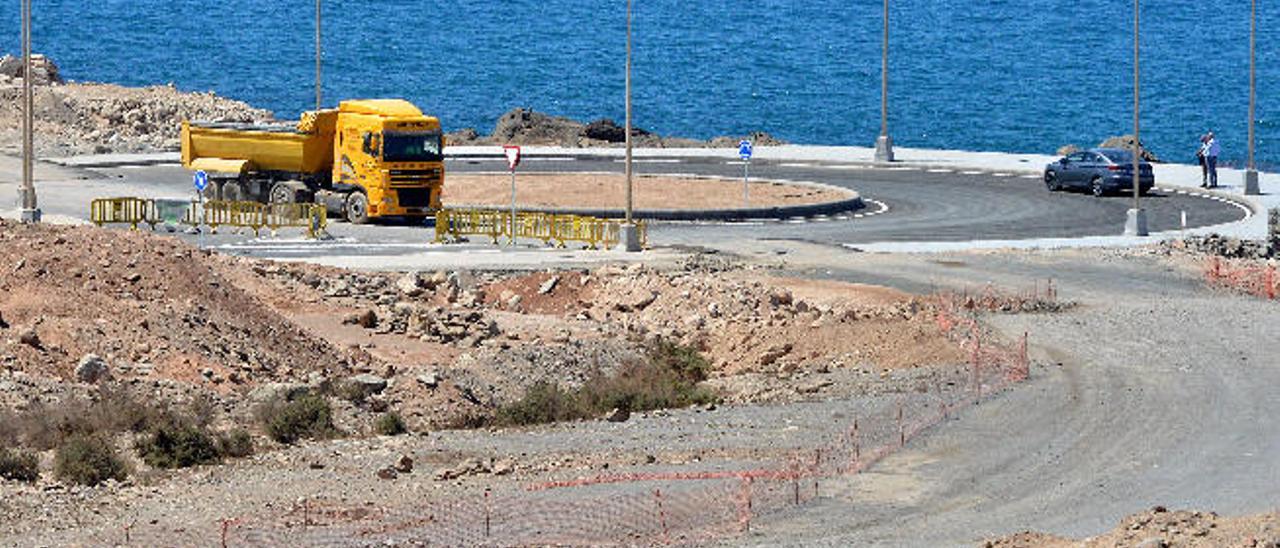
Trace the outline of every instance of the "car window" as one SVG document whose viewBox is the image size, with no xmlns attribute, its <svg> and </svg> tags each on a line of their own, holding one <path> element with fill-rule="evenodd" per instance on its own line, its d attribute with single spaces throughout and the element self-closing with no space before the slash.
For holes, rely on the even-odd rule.
<svg viewBox="0 0 1280 548">
<path fill-rule="evenodd" d="M 1127 164 L 1132 163 L 1132 154 L 1126 150 L 1112 150 L 1104 153 L 1108 159 L 1117 164 Z"/>
<path fill-rule="evenodd" d="M 1084 161 L 1085 157 L 1085 153 L 1081 152 L 1071 153 L 1067 158 L 1073 162 L 1079 162 Z"/>
<path fill-rule="evenodd" d="M 1102 158 L 1096 153 L 1088 152 L 1090 153 L 1085 153 L 1084 161 L 1087 163 L 1098 163 L 1102 162 Z"/>
</svg>

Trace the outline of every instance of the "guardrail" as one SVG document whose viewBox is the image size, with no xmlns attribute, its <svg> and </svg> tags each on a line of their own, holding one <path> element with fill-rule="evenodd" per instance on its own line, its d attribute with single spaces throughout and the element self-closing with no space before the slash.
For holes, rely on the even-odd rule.
<svg viewBox="0 0 1280 548">
<path fill-rule="evenodd" d="M 524 238 L 540 240 L 547 244 L 565 248 L 567 242 L 582 242 L 590 249 L 611 248 L 619 244 L 621 221 L 594 217 L 536 212 L 516 212 L 514 225 L 510 211 L 479 209 L 441 209 L 436 216 L 436 242 L 456 241 L 465 236 L 488 236 L 495 245 L 504 237 L 512 240 Z M 647 248 L 647 225 L 640 220 L 636 226 L 642 248 Z"/>
<path fill-rule="evenodd" d="M 137 229 L 138 224 L 147 224 L 154 230 L 155 225 L 162 221 L 154 200 L 127 197 L 123 198 L 108 198 L 92 200 L 91 204 L 90 221 L 100 227 L 106 224 L 129 224 L 133 230 Z"/>
<path fill-rule="evenodd" d="M 90 220 L 97 226 L 108 224 L 128 224 L 136 231 L 138 224 L 146 224 L 154 230 L 156 225 L 167 222 L 196 226 L 208 226 L 214 234 L 222 226 L 252 229 L 256 235 L 266 227 L 274 235 L 282 228 L 305 228 L 308 237 L 315 238 L 324 233 L 327 227 L 327 211 L 324 206 L 317 204 L 283 203 L 264 204 L 255 202 L 212 201 L 201 203 L 194 200 L 188 203 L 172 200 L 158 200 L 127 197 L 95 199 L 91 203 Z"/>
</svg>

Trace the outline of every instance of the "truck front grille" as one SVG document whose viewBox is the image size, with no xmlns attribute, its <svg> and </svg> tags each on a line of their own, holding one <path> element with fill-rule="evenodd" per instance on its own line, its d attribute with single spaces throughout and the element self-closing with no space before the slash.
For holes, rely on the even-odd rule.
<svg viewBox="0 0 1280 548">
<path fill-rule="evenodd" d="M 427 208 L 430 204 L 430 188 L 414 188 L 412 189 L 401 189 L 397 190 L 398 199 L 400 207 L 411 208 Z"/>
<path fill-rule="evenodd" d="M 428 169 L 416 169 L 390 170 L 390 186 L 405 187 L 411 186 L 416 187 L 435 185 L 439 183 L 441 178 L 441 169 L 437 168 L 430 168 Z"/>
</svg>

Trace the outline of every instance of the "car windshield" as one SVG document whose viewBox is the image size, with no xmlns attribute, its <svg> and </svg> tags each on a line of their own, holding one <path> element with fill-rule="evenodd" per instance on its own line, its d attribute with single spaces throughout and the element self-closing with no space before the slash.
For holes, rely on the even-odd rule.
<svg viewBox="0 0 1280 548">
<path fill-rule="evenodd" d="M 388 162 L 427 162 L 438 161 L 442 160 L 441 145 L 441 133 L 401 133 L 387 132 L 384 137 L 384 160 Z"/>
<path fill-rule="evenodd" d="M 1130 151 L 1116 149 L 1118 150 L 1105 150 L 1099 151 L 1100 153 L 1113 163 L 1118 164 L 1128 164 L 1132 163 L 1132 155 Z"/>
</svg>

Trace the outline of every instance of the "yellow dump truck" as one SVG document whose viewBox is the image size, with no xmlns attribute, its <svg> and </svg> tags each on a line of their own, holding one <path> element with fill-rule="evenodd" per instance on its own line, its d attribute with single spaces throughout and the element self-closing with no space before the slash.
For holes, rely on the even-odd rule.
<svg viewBox="0 0 1280 548">
<path fill-rule="evenodd" d="M 181 133 L 182 162 L 187 169 L 207 172 L 211 183 L 205 192 L 208 199 L 286 203 L 295 202 L 324 204 L 331 214 L 343 216 L 355 224 L 386 217 L 427 217 L 440 208 L 444 177 L 443 152 L 444 142 L 438 118 L 424 115 L 415 105 L 401 99 L 343 101 L 338 108 L 303 113 L 297 125 L 258 125 L 227 123 L 184 122 Z"/>
</svg>

